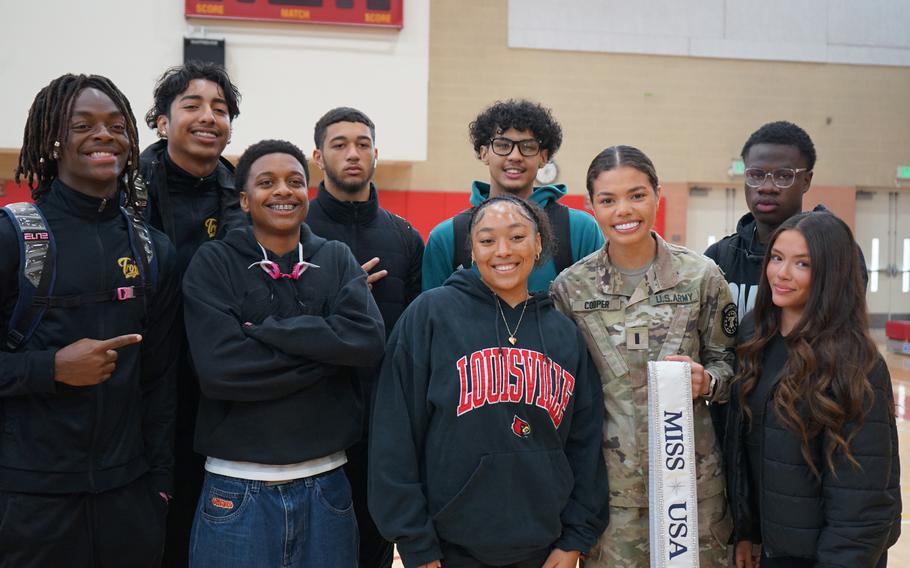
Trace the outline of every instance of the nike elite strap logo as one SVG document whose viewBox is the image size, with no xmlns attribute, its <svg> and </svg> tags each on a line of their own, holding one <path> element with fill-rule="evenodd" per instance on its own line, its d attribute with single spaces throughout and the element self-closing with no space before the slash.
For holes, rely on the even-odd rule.
<svg viewBox="0 0 910 568">
<path fill-rule="evenodd" d="M 696 476 L 694 448 L 691 368 L 686 362 L 648 362 L 649 469 L 650 549 L 651 566 L 655 568 L 698 568 L 699 558 L 697 516 Z"/>
</svg>

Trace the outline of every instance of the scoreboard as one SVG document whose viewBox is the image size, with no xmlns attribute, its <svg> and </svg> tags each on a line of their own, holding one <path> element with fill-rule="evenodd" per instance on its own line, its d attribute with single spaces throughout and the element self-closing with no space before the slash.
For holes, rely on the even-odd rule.
<svg viewBox="0 0 910 568">
<path fill-rule="evenodd" d="M 187 18 L 202 18 L 332 24 L 394 28 L 401 29 L 403 25 L 403 0 L 185 0 L 185 14 Z"/>
</svg>

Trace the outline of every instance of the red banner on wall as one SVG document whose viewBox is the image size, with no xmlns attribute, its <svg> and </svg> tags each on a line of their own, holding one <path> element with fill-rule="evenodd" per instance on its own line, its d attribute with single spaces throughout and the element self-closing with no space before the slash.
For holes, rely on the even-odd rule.
<svg viewBox="0 0 910 568">
<path fill-rule="evenodd" d="M 185 14 L 187 18 L 205 18 L 306 23 L 333 24 L 395 28 L 400 29 L 403 25 L 403 0 L 185 0 Z"/>
</svg>

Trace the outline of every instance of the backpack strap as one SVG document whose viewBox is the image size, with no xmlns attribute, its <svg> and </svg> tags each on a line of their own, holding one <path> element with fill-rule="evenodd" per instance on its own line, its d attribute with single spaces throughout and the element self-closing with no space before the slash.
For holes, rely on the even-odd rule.
<svg viewBox="0 0 910 568">
<path fill-rule="evenodd" d="M 412 253 L 413 245 L 411 236 L 412 224 L 406 219 L 398 215 L 387 210 L 383 209 L 388 218 L 396 228 L 402 245 L 408 252 L 409 259 Z"/>
<path fill-rule="evenodd" d="M 130 245 L 133 254 L 140 266 L 143 284 L 150 288 L 154 289 L 157 283 L 157 258 L 154 252 L 154 247 L 148 226 L 136 211 L 131 208 L 121 207 L 121 213 L 127 222 Z"/>
<path fill-rule="evenodd" d="M 19 244 L 19 255 L 18 296 L 8 325 L 4 345 L 10 352 L 16 350 L 29 338 L 36 328 L 47 307 L 33 301 L 36 296 L 49 296 L 53 289 L 55 278 L 56 245 L 46 220 L 36 205 L 22 202 L 10 204 L 3 208 L 11 219 Z"/>
<path fill-rule="evenodd" d="M 553 259 L 555 264 L 557 275 L 575 262 L 572 255 L 571 238 L 569 222 L 569 208 L 561 204 L 554 200 L 547 204 L 544 210 L 547 214 L 550 221 L 555 239 L 555 250 Z"/>
<path fill-rule="evenodd" d="M 132 208 L 121 207 L 121 212 L 127 222 L 131 250 L 140 267 L 141 285 L 91 293 L 62 296 L 53 296 L 56 262 L 56 245 L 48 224 L 38 208 L 33 203 L 16 203 L 4 207 L 13 222 L 19 244 L 20 256 L 17 300 L 7 326 L 8 330 L 4 343 L 5 348 L 11 351 L 18 349 L 31 337 L 48 308 L 73 308 L 84 304 L 141 299 L 145 305 L 149 294 L 157 282 L 157 262 L 150 233 L 147 226 Z"/>
<path fill-rule="evenodd" d="M 469 238 L 469 226 L 472 208 L 468 208 L 454 216 L 452 221 L 454 237 L 453 244 L 453 251 L 452 268 L 453 272 L 462 268 L 470 268 L 472 264 Z"/>
</svg>

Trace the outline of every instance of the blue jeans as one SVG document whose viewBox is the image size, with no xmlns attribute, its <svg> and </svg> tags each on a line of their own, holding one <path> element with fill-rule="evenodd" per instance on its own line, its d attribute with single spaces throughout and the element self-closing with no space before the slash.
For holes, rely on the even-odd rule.
<svg viewBox="0 0 910 568">
<path fill-rule="evenodd" d="M 339 468 L 326 473 L 285 483 L 274 483 L 234 478 L 206 472 L 205 479 L 192 528 L 189 561 L 193 568 L 304 567 L 356 568 L 358 555 L 358 532 L 352 504 L 351 489 L 343 469 Z"/>
</svg>

